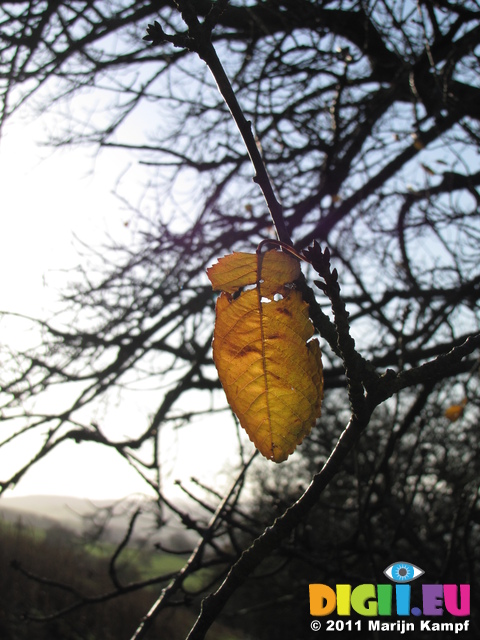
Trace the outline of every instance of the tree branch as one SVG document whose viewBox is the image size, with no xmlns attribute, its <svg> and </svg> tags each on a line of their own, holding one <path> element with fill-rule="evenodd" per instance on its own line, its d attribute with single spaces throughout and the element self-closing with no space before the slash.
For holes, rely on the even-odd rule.
<svg viewBox="0 0 480 640">
<path fill-rule="evenodd" d="M 218 616 L 231 596 L 245 581 L 266 557 L 270 555 L 299 523 L 303 521 L 331 480 L 340 469 L 347 455 L 358 440 L 369 421 L 369 415 L 365 414 L 360 418 L 352 415 L 349 423 L 339 438 L 335 447 L 330 456 L 319 473 L 314 476 L 309 486 L 302 496 L 289 508 L 269 527 L 253 543 L 241 556 L 237 562 L 233 565 L 224 581 L 217 591 L 203 600 L 200 614 L 190 632 L 186 640 L 204 640 L 207 631 Z"/>
</svg>

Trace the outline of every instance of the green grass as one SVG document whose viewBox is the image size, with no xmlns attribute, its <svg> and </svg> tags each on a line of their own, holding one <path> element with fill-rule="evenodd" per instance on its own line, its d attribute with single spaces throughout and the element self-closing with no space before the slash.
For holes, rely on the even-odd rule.
<svg viewBox="0 0 480 640">
<path fill-rule="evenodd" d="M 153 550 L 149 551 L 127 547 L 123 549 L 117 561 L 117 568 L 120 574 L 127 574 L 135 572 L 137 580 L 148 580 L 178 572 L 183 568 L 189 558 L 184 555 L 172 554 Z M 210 569 L 202 569 L 185 578 L 184 586 L 187 591 L 195 593 L 201 590 L 203 586 L 211 581 L 215 574 Z M 117 548 L 114 544 L 107 542 L 99 542 L 85 545 L 84 550 L 90 555 L 101 560 L 109 560 Z"/>
<path fill-rule="evenodd" d="M 34 543 L 38 543 L 44 541 L 47 534 L 45 529 L 39 527 L 35 527 L 25 523 L 20 516 L 17 520 L 5 520 L 0 513 L 0 536 L 6 536 L 13 537 L 16 535 L 20 535 L 25 538 L 29 539 Z"/>
</svg>

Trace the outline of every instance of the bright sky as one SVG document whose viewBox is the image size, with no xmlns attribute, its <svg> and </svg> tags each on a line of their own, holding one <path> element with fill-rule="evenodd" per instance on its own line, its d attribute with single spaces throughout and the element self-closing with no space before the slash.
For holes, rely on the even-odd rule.
<svg viewBox="0 0 480 640">
<path fill-rule="evenodd" d="M 0 308 L 35 316 L 48 316 L 55 300 L 55 292 L 47 283 L 55 281 L 55 271 L 73 267 L 79 262 L 73 246 L 73 233 L 86 240 L 99 241 L 102 231 L 107 227 L 123 226 L 118 202 L 110 193 L 116 176 L 114 168 L 99 159 L 95 160 L 85 149 L 66 150 L 55 152 L 37 145 L 42 133 L 38 124 L 26 125 L 12 123 L 7 126 L 0 144 L 0 265 L 2 276 L 0 283 Z M 117 474 L 106 473 L 97 467 L 94 447 L 75 448 L 72 444 L 70 453 L 65 448 L 55 453 L 26 476 L 15 491 L 17 495 L 35 493 L 55 493 L 79 495 L 91 495 L 92 491 L 110 495 L 128 492 L 128 477 L 119 483 Z M 17 332 L 7 332 L 7 339 L 17 346 L 23 342 L 26 325 L 19 322 Z M 3 478 L 8 466 L 14 467 L 18 460 L 9 449 L 7 460 L 0 458 Z M 110 455 L 111 460 L 112 472 L 115 465 L 115 457 Z M 2 326 L 2 340 L 5 340 L 5 327 Z M 92 175 L 94 165 L 99 171 Z"/>
<path fill-rule="evenodd" d="M 78 261 L 72 242 L 72 231 L 83 238 L 98 238 L 108 222 L 122 226 L 122 218 L 118 203 L 110 192 L 115 177 L 114 168 L 100 158 L 96 161 L 86 149 L 53 151 L 36 143 L 40 135 L 39 127 L 20 125 L 8 126 L 0 142 L 0 171 L 1 209 L 0 263 L 3 273 L 9 274 L 1 283 L 2 307 L 10 304 L 20 311 L 44 308 L 48 304 L 44 282 L 56 269 L 74 266 Z"/>
<path fill-rule="evenodd" d="M 130 217 L 112 193 L 117 178 L 131 159 L 121 154 L 105 154 L 95 158 L 91 150 L 78 148 L 55 151 L 37 145 L 43 134 L 38 125 L 9 124 L 0 145 L 0 265 L 2 276 L 0 280 L 0 309 L 20 312 L 28 315 L 48 317 L 55 300 L 54 284 L 56 271 L 73 267 L 79 262 L 73 240 L 73 233 L 88 244 L 100 243 L 105 231 L 116 238 L 125 238 L 126 231 L 125 222 Z M 78 445 L 71 443 L 55 451 L 29 471 L 10 495 L 55 494 L 97 498 L 116 498 L 147 489 L 135 473 L 113 452 L 88 444 Z M 163 444 L 167 452 L 172 481 L 188 469 L 188 476 L 205 477 L 206 461 L 198 458 L 197 452 L 205 448 L 205 438 L 224 450 L 233 437 L 231 423 L 226 431 L 223 421 L 209 421 L 191 429 L 165 434 Z M 2 479 L 18 465 L 20 453 L 35 443 L 30 439 L 15 448 L 0 453 L 0 467 Z M 4 323 L 0 323 L 2 338 L 19 347 L 26 338 L 24 325 L 19 321 L 18 328 L 6 334 Z M 126 408 L 121 406 L 121 413 L 128 415 Z M 132 194 L 136 188 L 132 178 Z"/>
</svg>

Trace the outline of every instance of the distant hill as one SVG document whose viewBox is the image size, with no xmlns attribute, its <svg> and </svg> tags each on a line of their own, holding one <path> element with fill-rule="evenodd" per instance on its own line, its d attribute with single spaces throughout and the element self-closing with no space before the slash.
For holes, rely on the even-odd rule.
<svg viewBox="0 0 480 640">
<path fill-rule="evenodd" d="M 132 515 L 139 507 L 143 511 L 136 521 L 132 540 L 147 540 L 153 544 L 158 541 L 172 549 L 185 549 L 192 545 L 194 538 L 178 522 L 175 518 L 164 514 L 165 523 L 160 527 L 156 521 L 157 511 L 152 501 L 140 496 L 121 500 L 90 500 L 70 496 L 32 495 L 33 496 L 3 497 L 0 501 L 0 518 L 9 521 L 21 520 L 23 525 L 48 529 L 60 526 L 80 534 L 105 527 L 102 538 L 116 543 L 124 537 Z"/>
<path fill-rule="evenodd" d="M 92 640 L 117 640 L 131 637 L 145 613 L 149 610 L 165 582 L 123 594 L 120 598 L 106 599 L 100 603 L 70 609 L 68 615 L 55 615 L 83 601 L 76 594 L 80 593 L 93 598 L 113 592 L 111 573 L 111 558 L 116 546 L 109 541 L 92 544 L 81 544 L 76 534 L 83 523 L 81 515 L 92 512 L 92 508 L 114 504 L 107 501 L 93 505 L 90 501 L 64 496 L 31 496 L 23 498 L 0 499 L 0 640 L 78 640 L 83 637 Z M 145 523 L 141 524 L 145 533 L 149 533 L 148 544 L 139 548 L 133 543 L 122 552 L 122 558 L 116 563 L 117 575 L 122 584 L 127 585 L 160 576 L 168 576 L 181 569 L 186 559 L 178 554 L 170 554 L 154 549 L 155 531 L 145 529 Z M 195 621 L 197 607 L 189 600 L 186 606 L 176 606 L 164 612 L 154 620 L 148 638 L 167 638 L 171 640 L 184 640 Z M 221 623 L 216 623 L 209 633 L 210 640 L 246 640 L 246 636 Z M 207 571 L 188 578 L 193 592 L 211 581 L 213 575 Z M 120 512 L 125 508 L 123 523 L 128 523 L 127 511 L 136 509 L 143 501 L 135 500 L 115 505 Z M 151 504 L 144 500 L 143 508 L 148 509 Z M 29 615 L 38 620 L 34 623 L 29 619 Z M 66 523 L 75 529 L 67 529 Z"/>
<path fill-rule="evenodd" d="M 34 495 L 33 496 L 5 497 L 0 500 L 0 513 L 8 520 L 21 518 L 27 524 L 38 526 L 50 526 L 58 522 L 65 527 L 77 530 L 83 526 L 83 516 L 93 511 L 92 503 L 84 499 L 66 496 Z"/>
</svg>

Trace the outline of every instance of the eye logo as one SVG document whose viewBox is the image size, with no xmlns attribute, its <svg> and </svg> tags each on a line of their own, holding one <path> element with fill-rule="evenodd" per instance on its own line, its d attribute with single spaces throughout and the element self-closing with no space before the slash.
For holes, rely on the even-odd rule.
<svg viewBox="0 0 480 640">
<path fill-rule="evenodd" d="M 407 562 L 398 561 L 388 566 L 384 571 L 385 576 L 395 583 L 407 583 L 412 581 L 424 574 L 424 571 L 415 565 Z"/>
</svg>

